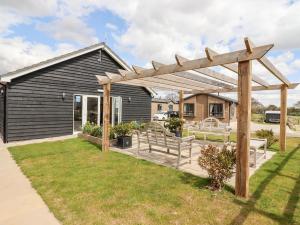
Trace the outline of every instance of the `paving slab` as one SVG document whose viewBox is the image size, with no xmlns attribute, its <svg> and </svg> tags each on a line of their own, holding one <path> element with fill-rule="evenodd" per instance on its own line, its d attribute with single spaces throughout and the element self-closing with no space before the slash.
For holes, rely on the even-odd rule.
<svg viewBox="0 0 300 225">
<path fill-rule="evenodd" d="M 176 168 L 177 160 L 176 152 L 171 150 L 170 151 L 171 154 L 167 154 L 165 148 L 154 147 L 155 150 L 150 153 L 149 150 L 149 146 L 146 144 L 141 144 L 141 149 L 139 153 L 137 151 L 137 141 L 135 135 L 133 138 L 133 147 L 125 149 L 121 149 L 116 147 L 112 147 L 111 150 L 124 154 L 132 156 L 137 158 L 142 159 L 161 165 L 169 167 Z M 182 160 L 177 170 L 190 173 L 196 176 L 203 177 L 208 177 L 207 172 L 198 165 L 198 160 L 200 156 L 200 151 L 201 145 L 195 141 L 192 148 L 192 159 L 190 164 L 188 159 Z M 257 169 L 261 167 L 265 162 L 272 158 L 275 152 L 271 151 L 266 151 L 266 158 L 262 158 L 257 162 L 256 167 L 251 166 L 249 170 L 250 176 L 254 174 Z M 235 175 L 227 183 L 234 188 L 235 185 Z M 183 156 L 187 156 L 188 152 L 183 152 Z M 250 165 L 253 161 L 253 157 L 250 157 Z M 219 144 L 218 142 L 214 144 Z"/>
</svg>

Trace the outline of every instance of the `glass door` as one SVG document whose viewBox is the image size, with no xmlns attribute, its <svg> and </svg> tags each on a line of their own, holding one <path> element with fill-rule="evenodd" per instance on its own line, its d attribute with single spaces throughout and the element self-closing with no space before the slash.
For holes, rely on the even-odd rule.
<svg viewBox="0 0 300 225">
<path fill-rule="evenodd" d="M 100 109 L 100 96 L 91 96 L 83 95 L 82 98 L 82 128 L 86 123 L 88 121 L 94 124 L 100 124 L 100 113 L 99 115 Z"/>
<path fill-rule="evenodd" d="M 99 98 L 97 97 L 87 97 L 87 106 L 86 110 L 87 120 L 85 121 L 89 121 L 91 123 L 95 124 L 99 124 L 99 109 L 98 104 Z"/>
</svg>

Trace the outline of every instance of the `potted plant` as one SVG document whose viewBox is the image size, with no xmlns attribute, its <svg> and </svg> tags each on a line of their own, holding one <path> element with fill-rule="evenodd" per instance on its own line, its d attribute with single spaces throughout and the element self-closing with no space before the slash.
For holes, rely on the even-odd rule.
<svg viewBox="0 0 300 225">
<path fill-rule="evenodd" d="M 117 146 L 121 147 L 122 148 L 127 148 L 132 146 L 132 135 L 131 137 L 132 131 L 132 127 L 131 123 L 121 123 L 119 124 L 114 126 L 113 129 L 114 134 L 117 136 Z"/>
<path fill-rule="evenodd" d="M 181 132 L 184 121 L 179 118 L 175 117 L 171 117 L 173 118 L 170 118 L 166 121 L 164 125 L 170 132 L 175 133 L 176 136 L 179 137 L 181 136 L 180 130 Z"/>
</svg>

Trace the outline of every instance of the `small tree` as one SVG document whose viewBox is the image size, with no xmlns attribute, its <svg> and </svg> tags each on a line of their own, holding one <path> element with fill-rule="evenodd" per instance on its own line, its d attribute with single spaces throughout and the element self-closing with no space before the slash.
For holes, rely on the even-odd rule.
<svg viewBox="0 0 300 225">
<path fill-rule="evenodd" d="M 236 164 L 236 147 L 231 146 L 225 144 L 223 148 L 210 145 L 201 148 L 201 155 L 198 160 L 200 167 L 206 170 L 211 180 L 210 188 L 213 190 L 220 190 L 224 185 L 226 180 L 232 177 L 234 168 Z"/>
</svg>

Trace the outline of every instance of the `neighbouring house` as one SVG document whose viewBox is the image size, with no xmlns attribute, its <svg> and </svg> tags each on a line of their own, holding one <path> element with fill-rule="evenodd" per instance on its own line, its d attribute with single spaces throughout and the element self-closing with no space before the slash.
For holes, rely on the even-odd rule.
<svg viewBox="0 0 300 225">
<path fill-rule="evenodd" d="M 178 111 L 179 109 L 178 101 L 175 101 L 170 99 L 156 98 L 152 98 L 151 109 L 151 116 L 152 118 L 155 113 L 163 112 L 174 111 Z"/>
<path fill-rule="evenodd" d="M 118 69 L 130 70 L 129 66 L 119 57 L 104 43 L 100 43 L 95 45 L 54 58 L 34 65 L 1 75 L 0 80 L 0 133 L 4 142 L 43 138 L 72 134 L 81 130 L 82 126 L 88 121 L 102 125 L 103 104 L 102 99 L 103 88 L 98 83 L 95 75 L 102 75 L 106 72 L 118 73 Z M 147 121 L 151 120 L 151 103 L 152 95 L 151 90 L 141 87 L 118 84 L 113 84 L 111 94 L 111 113 L 110 117 L 112 125 L 125 121 Z"/>
<path fill-rule="evenodd" d="M 229 98 L 212 94 L 194 94 L 196 95 L 191 95 L 184 98 L 184 119 L 191 121 L 200 121 L 208 117 L 214 117 L 218 119 L 223 122 L 228 123 L 236 120 L 236 109 L 237 101 Z"/>
</svg>

